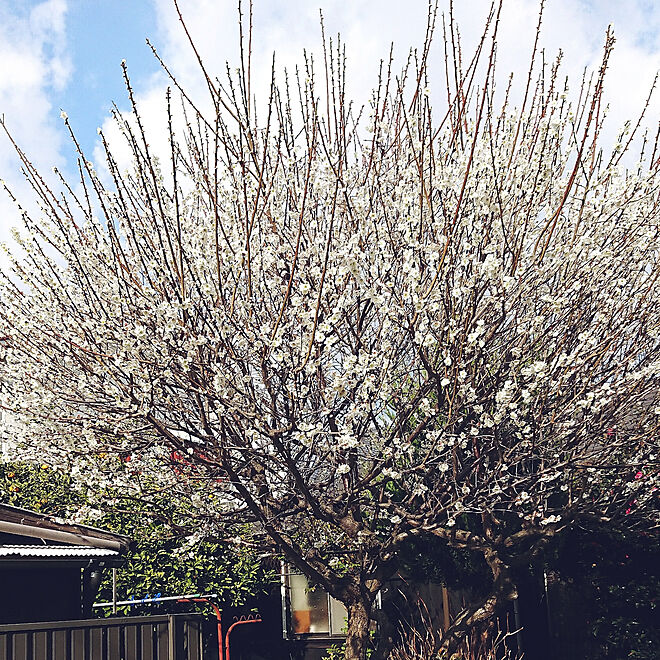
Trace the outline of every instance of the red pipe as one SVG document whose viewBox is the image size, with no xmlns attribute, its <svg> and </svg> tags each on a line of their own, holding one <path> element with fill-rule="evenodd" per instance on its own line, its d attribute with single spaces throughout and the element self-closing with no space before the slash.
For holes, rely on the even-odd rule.
<svg viewBox="0 0 660 660">
<path fill-rule="evenodd" d="M 217 624 L 218 646 L 218 656 L 219 660 L 225 660 L 222 641 L 223 640 L 222 633 L 222 620 L 221 611 L 215 603 L 205 598 L 193 598 L 191 599 L 181 599 L 177 602 L 204 602 L 210 604 L 214 608 L 216 616 Z M 229 657 L 227 646 L 227 660 Z"/>
<path fill-rule="evenodd" d="M 225 638 L 225 642 L 226 656 L 224 660 L 230 660 L 230 656 L 229 637 L 232 630 L 238 625 L 243 624 L 255 623 L 259 623 L 262 621 L 261 616 L 257 615 L 254 617 L 248 618 L 244 618 L 234 621 L 230 626 L 227 631 Z"/>
</svg>

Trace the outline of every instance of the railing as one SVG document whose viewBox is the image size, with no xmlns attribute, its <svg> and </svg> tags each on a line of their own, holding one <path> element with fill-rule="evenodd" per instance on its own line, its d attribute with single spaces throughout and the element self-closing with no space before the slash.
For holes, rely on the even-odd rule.
<svg viewBox="0 0 660 660">
<path fill-rule="evenodd" d="M 202 660 L 202 616 L 185 614 L 156 616 L 132 617 L 5 625 L 0 626 L 0 660 Z"/>
</svg>

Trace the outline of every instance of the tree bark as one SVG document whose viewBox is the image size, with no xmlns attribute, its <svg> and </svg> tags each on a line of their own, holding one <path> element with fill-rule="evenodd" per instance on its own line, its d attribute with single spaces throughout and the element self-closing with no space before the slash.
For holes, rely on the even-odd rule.
<svg viewBox="0 0 660 660">
<path fill-rule="evenodd" d="M 482 602 L 467 609 L 456 617 L 448 630 L 444 634 L 438 649 L 449 655 L 457 650 L 458 646 L 462 643 L 471 628 L 484 625 L 490 620 L 508 603 L 517 598 L 517 589 L 511 574 L 511 569 L 498 555 L 496 551 L 491 548 L 483 550 L 486 561 L 491 569 L 494 579 L 492 593 Z"/>
<path fill-rule="evenodd" d="M 371 608 L 371 603 L 361 601 L 357 601 L 348 605 L 348 623 L 344 658 L 347 660 L 366 660 L 369 637 L 369 628 Z"/>
</svg>

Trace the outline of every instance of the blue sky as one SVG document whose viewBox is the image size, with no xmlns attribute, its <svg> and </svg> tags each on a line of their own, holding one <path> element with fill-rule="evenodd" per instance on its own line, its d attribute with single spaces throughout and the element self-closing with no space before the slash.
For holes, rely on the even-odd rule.
<svg viewBox="0 0 660 660">
<path fill-rule="evenodd" d="M 152 56 L 145 41 L 145 36 L 156 37 L 156 17 L 154 5 L 147 0 L 69 0 L 66 23 L 66 40 L 72 64 L 71 76 L 65 88 L 56 92 L 53 98 L 55 107 L 64 107 L 87 149 L 93 148 L 96 137 L 96 129 L 107 115 L 112 101 L 123 104 L 126 94 L 121 75 L 120 62 L 124 58 L 140 86 L 159 70 L 158 64 Z"/>
<path fill-rule="evenodd" d="M 144 41 L 149 35 L 182 82 L 196 93 L 203 93 L 200 77 L 170 0 L 0 0 L 0 110 L 16 139 L 42 170 L 49 171 L 53 165 L 71 174 L 73 167 L 72 153 L 59 116 L 61 107 L 66 111 L 87 154 L 99 158 L 96 128 L 102 126 L 109 131 L 108 110 L 113 100 L 124 110 L 128 109 L 119 63 L 125 58 L 147 123 L 158 127 L 162 114 L 165 79 Z M 393 39 L 400 55 L 423 38 L 427 0 L 258 0 L 254 0 L 255 32 L 254 47 L 255 87 L 266 91 L 272 50 L 277 50 L 280 65 L 290 65 L 299 60 L 303 48 L 315 49 L 319 42 L 318 10 L 322 5 L 328 34 L 341 32 L 349 51 L 349 91 L 363 100 L 374 81 L 380 57 L 386 55 Z M 543 30 L 543 43 L 550 55 L 564 48 L 564 73 L 578 79 L 584 67 L 597 65 L 606 26 L 614 21 L 617 43 L 608 81 L 613 126 L 634 115 L 660 65 L 660 3 L 650 0 L 548 0 Z M 226 59 L 236 63 L 236 0 L 179 0 L 187 23 L 212 71 L 221 72 Z M 501 78 L 527 61 L 536 22 L 538 0 L 505 0 L 500 43 L 499 63 Z M 462 0 L 455 3 L 466 44 L 474 41 L 489 0 Z M 0 176 L 25 200 L 30 196 L 20 178 L 18 164 L 7 140 L 0 136 Z M 16 222 L 16 214 L 6 198 L 0 194 L 0 240 L 6 237 L 8 227 Z M 660 105 L 654 104 L 650 116 L 653 122 L 660 116 Z"/>
<path fill-rule="evenodd" d="M 96 129 L 108 115 L 112 101 L 125 106 L 126 92 L 121 73 L 120 61 L 125 58 L 139 90 L 161 70 L 146 43 L 146 37 L 158 40 L 156 6 L 149 0 L 71 0 L 47 3 L 42 0 L 0 0 L 1 12 L 13 15 L 25 36 L 39 31 L 31 14 L 40 7 L 51 5 L 53 14 L 58 6 L 64 8 L 63 30 L 59 36 L 65 46 L 62 54 L 68 61 L 68 71 L 64 85 L 46 83 L 45 88 L 52 107 L 52 115 L 57 119 L 60 108 L 65 109 L 86 151 L 92 151 L 97 137 Z M 57 49 L 51 40 L 42 37 L 44 61 L 58 57 Z M 56 26 L 52 26 L 55 33 L 59 31 Z"/>
</svg>

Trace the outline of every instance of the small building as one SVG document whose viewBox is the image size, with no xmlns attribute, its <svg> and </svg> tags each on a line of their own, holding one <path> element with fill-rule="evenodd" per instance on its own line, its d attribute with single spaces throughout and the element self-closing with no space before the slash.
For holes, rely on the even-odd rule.
<svg viewBox="0 0 660 660">
<path fill-rule="evenodd" d="M 344 644 L 346 635 L 347 613 L 345 606 L 320 587 L 311 585 L 305 576 L 283 562 L 281 569 L 281 590 L 282 630 L 291 658 L 298 660 L 321 660 L 326 657 L 330 648 L 339 648 Z M 396 623 L 406 622 L 410 625 L 421 617 L 425 625 L 435 630 L 446 630 L 450 622 L 450 611 L 461 611 L 456 605 L 462 595 L 458 592 L 451 594 L 444 585 L 404 578 L 398 575 L 386 582 L 377 596 L 372 614 L 372 631 L 378 630 L 378 637 L 384 637 L 380 649 L 389 649 L 389 646 L 400 633 Z M 455 600 L 453 609 L 450 605 L 450 600 Z"/>
<path fill-rule="evenodd" d="M 129 549 L 130 540 L 126 537 L 89 526 L 59 522 L 48 516 L 8 505 L 0 504 L 0 624 L 11 624 L 79 619 L 91 616 L 91 608 L 104 569 L 119 566 L 122 562 L 122 555 Z"/>
<path fill-rule="evenodd" d="M 282 628 L 283 636 L 289 643 L 291 657 L 318 660 L 327 655 L 328 649 L 334 646 L 339 647 L 345 642 L 347 614 L 345 606 L 319 587 L 312 588 L 306 577 L 290 569 L 287 565 L 282 564 Z"/>
</svg>

